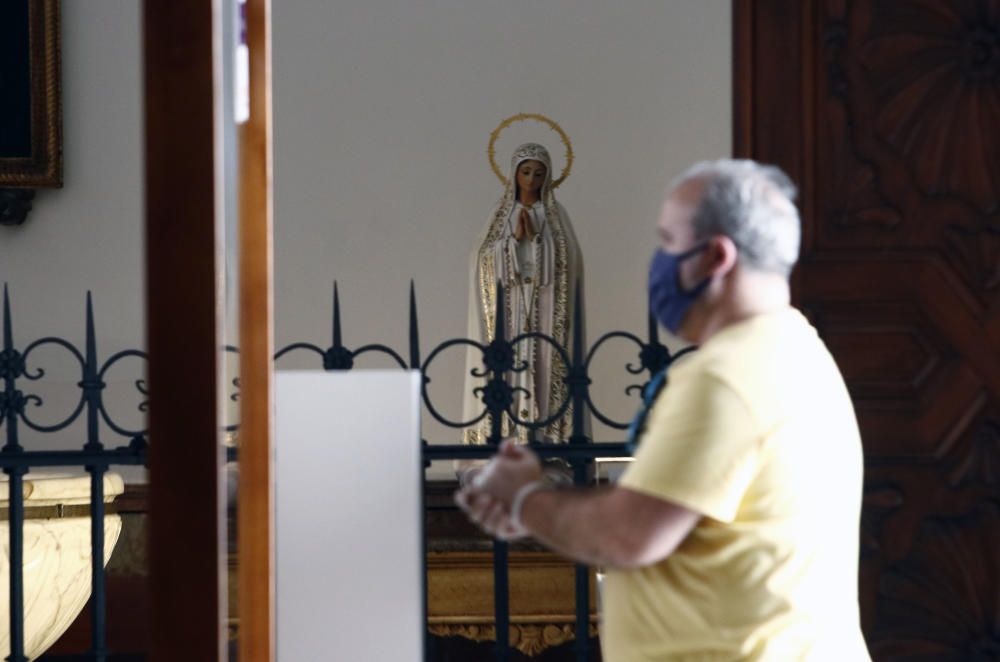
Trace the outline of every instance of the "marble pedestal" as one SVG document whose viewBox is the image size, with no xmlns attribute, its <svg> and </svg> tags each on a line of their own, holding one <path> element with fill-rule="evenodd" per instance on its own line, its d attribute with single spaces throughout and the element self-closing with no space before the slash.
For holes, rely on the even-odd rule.
<svg viewBox="0 0 1000 662">
<path fill-rule="evenodd" d="M 59 638 L 80 613 L 91 593 L 91 541 L 88 511 L 90 499 L 90 476 L 84 475 L 30 473 L 25 476 L 23 493 L 25 510 L 23 559 L 25 655 L 31 660 L 39 656 Z M 8 482 L 0 480 L 0 592 L 0 657 L 5 657 L 9 652 L 10 588 Z M 116 513 L 104 517 L 104 564 L 108 561 L 121 531 L 121 519 Z M 118 474 L 109 473 L 104 476 L 105 503 L 110 503 L 123 492 L 123 480 Z"/>
</svg>

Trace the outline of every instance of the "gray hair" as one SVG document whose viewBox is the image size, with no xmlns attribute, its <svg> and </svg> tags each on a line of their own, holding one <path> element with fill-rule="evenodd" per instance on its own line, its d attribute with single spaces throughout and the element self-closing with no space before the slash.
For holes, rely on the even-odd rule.
<svg viewBox="0 0 1000 662">
<path fill-rule="evenodd" d="M 789 178 L 779 167 L 761 164 L 751 160 L 721 159 L 696 163 L 675 180 L 673 188 L 688 181 L 700 181 L 704 183 L 703 193 L 692 219 L 696 241 L 718 234 L 728 236 L 736 245 L 742 263 L 753 269 L 781 274 L 787 277 L 797 261 L 801 236 L 801 223 L 794 201 L 798 190 Z"/>
</svg>

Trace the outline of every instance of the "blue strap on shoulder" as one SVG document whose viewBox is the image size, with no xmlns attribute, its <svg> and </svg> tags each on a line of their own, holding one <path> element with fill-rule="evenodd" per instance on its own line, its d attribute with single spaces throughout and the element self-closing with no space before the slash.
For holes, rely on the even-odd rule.
<svg viewBox="0 0 1000 662">
<path fill-rule="evenodd" d="M 627 431 L 627 447 L 630 453 L 634 455 L 640 435 L 644 430 L 645 424 L 650 408 L 665 385 L 667 368 L 654 376 L 643 389 L 642 404 L 639 410 L 633 419 Z"/>
</svg>

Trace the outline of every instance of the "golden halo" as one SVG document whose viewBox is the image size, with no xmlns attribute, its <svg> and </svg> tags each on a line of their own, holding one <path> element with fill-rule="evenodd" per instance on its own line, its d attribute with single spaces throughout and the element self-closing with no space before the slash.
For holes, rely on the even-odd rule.
<svg viewBox="0 0 1000 662">
<path fill-rule="evenodd" d="M 491 168 L 494 173 L 505 187 L 509 182 L 495 162 L 495 144 L 501 132 L 515 122 L 534 120 L 547 125 L 558 134 L 565 148 L 565 156 L 566 164 L 559 178 L 554 180 L 551 185 L 553 189 L 561 185 L 569 176 L 574 158 L 572 146 L 568 136 L 565 132 L 556 122 L 541 114 L 533 113 L 519 113 L 502 121 L 491 134 L 488 146 L 488 156 Z"/>
</svg>

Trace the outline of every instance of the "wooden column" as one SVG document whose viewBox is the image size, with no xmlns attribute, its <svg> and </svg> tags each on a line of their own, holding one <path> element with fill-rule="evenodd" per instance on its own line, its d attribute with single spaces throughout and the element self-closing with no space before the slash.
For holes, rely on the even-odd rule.
<svg viewBox="0 0 1000 662">
<path fill-rule="evenodd" d="M 147 343 L 149 350 L 150 510 L 149 557 L 152 606 L 152 661 L 197 662 L 224 660 L 224 514 L 221 490 L 220 397 L 221 298 L 219 293 L 221 177 L 217 104 L 220 93 L 219 3 L 200 0 L 146 0 L 144 6 L 147 317 Z"/>
<path fill-rule="evenodd" d="M 272 378 L 274 346 L 273 336 L 272 249 L 272 163 L 270 0 L 247 0 L 247 37 L 250 56 L 250 116 L 240 131 L 240 338 L 241 412 L 238 509 L 238 574 L 239 658 L 241 662 L 272 662 L 275 658 L 274 569 L 274 492 L 272 468 Z"/>
</svg>

